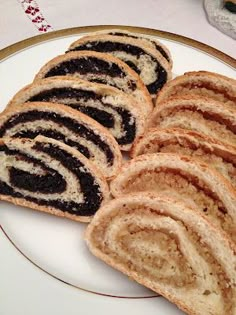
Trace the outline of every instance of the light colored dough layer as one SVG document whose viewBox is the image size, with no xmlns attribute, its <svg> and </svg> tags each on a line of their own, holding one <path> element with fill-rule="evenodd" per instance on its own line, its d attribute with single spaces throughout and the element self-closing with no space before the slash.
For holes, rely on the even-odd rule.
<svg viewBox="0 0 236 315">
<path fill-rule="evenodd" d="M 215 100 L 232 105 L 236 105 L 236 80 L 216 73 L 205 71 L 195 71 L 191 72 L 187 72 L 183 75 L 179 76 L 172 80 L 168 82 L 165 86 L 159 93 L 156 102 L 156 106 L 162 102 L 170 97 L 175 96 L 193 94 L 200 96 L 210 97 Z"/>
<path fill-rule="evenodd" d="M 40 80 L 32 84 L 26 86 L 17 93 L 8 104 L 7 108 L 13 108 L 17 105 L 28 102 L 33 97 L 43 92 L 46 92 L 52 89 L 69 88 L 82 91 L 95 93 L 101 101 L 95 98 L 94 100 L 87 100 L 81 97 L 79 101 L 73 97 L 67 98 L 58 98 L 57 95 L 51 97 L 49 102 L 60 103 L 65 105 L 69 105 L 76 109 L 78 104 L 86 108 L 86 107 L 99 109 L 107 113 L 111 114 L 115 121 L 115 126 L 108 129 L 117 140 L 126 134 L 126 129 L 125 131 L 122 125 L 121 117 L 116 110 L 127 110 L 135 121 L 136 131 L 135 138 L 142 134 L 144 130 L 145 122 L 143 110 L 141 104 L 132 97 L 117 89 L 103 84 L 94 83 L 68 76 L 57 76 Z M 126 151 L 130 149 L 132 143 L 120 145 L 121 149 Z M 111 105 L 115 108 L 113 109 L 105 104 Z"/>
<path fill-rule="evenodd" d="M 154 110 L 148 124 L 149 127 L 172 128 L 181 128 L 196 131 L 210 137 L 215 138 L 223 142 L 236 146 L 236 108 L 231 106 L 211 99 L 206 97 L 192 95 L 187 96 L 181 96 L 170 98 L 158 105 Z"/>
<path fill-rule="evenodd" d="M 35 77 L 35 81 L 45 78 L 45 77 L 49 70 L 59 65 L 65 61 L 84 59 L 90 58 L 91 57 L 108 63 L 111 65 L 113 64 L 123 71 L 125 77 L 114 77 L 107 75 L 102 74 L 90 73 L 81 74 L 77 72 L 73 73 L 74 74 L 68 73 L 67 75 L 78 77 L 82 79 L 90 81 L 94 81 L 98 80 L 103 83 L 113 86 L 132 96 L 139 102 L 140 102 L 142 107 L 145 112 L 146 116 L 152 111 L 153 107 L 152 101 L 151 97 L 144 84 L 140 78 L 132 69 L 119 59 L 111 55 L 97 52 L 85 51 L 79 52 L 69 52 L 63 55 L 56 57 L 47 63 L 40 69 L 38 73 Z M 136 86 L 134 90 L 131 87 L 134 82 Z"/>
<path fill-rule="evenodd" d="M 165 153 L 154 153 L 139 156 L 123 165 L 119 174 L 111 183 L 110 188 L 114 197 L 118 197 L 124 194 L 129 194 L 133 192 L 149 191 L 153 191 L 165 194 L 167 196 L 171 196 L 182 201 L 199 212 L 204 214 L 216 226 L 222 229 L 236 243 L 236 192 L 220 174 L 206 164 L 188 156 L 182 156 L 177 154 Z"/>
<path fill-rule="evenodd" d="M 234 187 L 236 190 L 236 147 L 224 144 L 217 140 L 198 133 L 193 131 L 177 128 L 162 129 L 157 128 L 149 130 L 149 132 L 139 138 L 133 145 L 131 153 L 131 157 L 135 157 L 142 154 L 153 153 L 175 153 L 189 156 L 200 159 L 220 172 Z"/>
<path fill-rule="evenodd" d="M 69 209 L 73 212 L 75 210 L 75 214 L 63 211 L 53 206 L 45 206 L 33 201 L 24 199 L 25 198 L 34 198 L 49 201 L 59 200 L 60 201 L 82 203 L 84 202 L 84 195 L 81 190 L 81 186 L 75 174 L 68 169 L 59 161 L 51 157 L 46 153 L 40 152 L 34 148 L 34 145 L 38 143 L 55 146 L 66 152 L 71 156 L 75 158 L 83 164 L 83 169 L 79 170 L 82 172 L 89 172 L 94 178 L 99 188 L 99 193 L 102 197 L 101 205 L 105 203 L 109 200 L 109 188 L 102 174 L 91 162 L 76 150 L 56 140 L 41 136 L 37 136 L 34 140 L 26 139 L 22 139 L 4 138 L 0 139 L 0 145 L 4 145 L 10 150 L 15 150 L 21 152 L 30 158 L 34 158 L 41 161 L 42 165 L 35 166 L 35 163 L 22 159 L 19 154 L 13 154 L 9 155 L 4 153 L 4 151 L 0 151 L 0 181 L 10 186 L 15 193 L 20 193 L 24 196 L 22 198 L 5 194 L 0 194 L 0 199 L 17 205 L 22 206 L 78 221 L 87 222 L 91 220 L 91 216 L 76 215 L 76 209 Z M 23 189 L 14 186 L 10 180 L 9 173 L 12 167 L 26 172 L 30 174 L 42 176 L 48 174 L 44 167 L 48 167 L 56 173 L 61 175 L 66 182 L 66 189 L 60 193 L 45 193 Z"/>
<path fill-rule="evenodd" d="M 165 45 L 155 38 L 141 33 L 136 33 L 128 31 L 121 29 L 105 29 L 107 30 L 98 31 L 94 33 L 93 31 L 93 34 L 101 35 L 102 34 L 120 36 L 124 36 L 127 38 L 135 38 L 144 41 L 145 45 L 149 45 L 151 47 L 156 50 L 163 55 L 163 57 L 167 60 L 171 67 L 172 69 L 173 63 L 173 62 L 170 51 L 169 50 Z M 160 51 L 160 49 L 163 50 L 165 52 L 166 56 Z M 159 50 L 158 48 L 159 46 L 160 48 Z"/>
<path fill-rule="evenodd" d="M 10 137 L 20 132 L 35 131 L 42 132 L 46 130 L 50 130 L 61 133 L 68 140 L 70 140 L 82 145 L 87 148 L 91 155 L 90 160 L 96 164 L 105 177 L 111 179 L 117 174 L 121 166 L 122 158 L 118 144 L 110 133 L 105 128 L 89 117 L 65 105 L 45 102 L 31 102 L 31 103 L 15 105 L 13 107 L 7 108 L 0 116 L 0 131 L 9 120 L 13 120 L 18 115 L 23 115 L 32 111 L 52 113 L 62 118 L 59 122 L 43 119 L 43 118 L 25 122 L 21 122 L 12 127 L 7 128 L 3 135 L 1 134 L 2 137 Z M 114 159 L 112 163 L 108 162 L 105 152 L 98 145 L 96 141 L 86 139 L 86 137 L 79 134 L 68 127 L 65 122 L 66 118 L 74 121 L 84 127 L 94 135 L 100 138 L 101 142 L 107 146 L 111 151 L 113 153 Z"/>
<path fill-rule="evenodd" d="M 162 71 L 157 69 L 160 67 L 167 73 L 167 80 L 171 79 L 171 69 L 169 64 L 160 52 L 159 52 L 148 43 L 148 45 L 146 42 L 136 38 L 118 36 L 106 35 L 89 35 L 81 38 L 70 45 L 69 50 L 73 50 L 82 45 L 87 45 L 86 50 L 94 50 L 91 48 L 92 42 L 107 43 L 112 43 L 124 45 L 128 47 L 132 46 L 137 49 L 141 49 L 143 52 L 142 54 L 137 56 L 123 50 L 116 50 L 105 52 L 110 54 L 120 59 L 129 65 L 130 61 L 139 71 L 139 75 L 142 80 L 148 89 L 148 85 L 152 84 L 159 78 Z M 156 96 L 158 90 L 152 93 L 152 96 Z"/>
<path fill-rule="evenodd" d="M 236 253 L 234 245 L 216 229 L 201 215 L 177 200 L 149 193 L 140 193 L 123 196 L 111 201 L 98 211 L 86 231 L 85 237 L 88 246 L 93 254 L 115 268 L 124 273 L 130 278 L 161 294 L 187 313 L 193 315 L 234 315 L 236 311 L 236 276 L 235 272 L 236 264 Z"/>
</svg>

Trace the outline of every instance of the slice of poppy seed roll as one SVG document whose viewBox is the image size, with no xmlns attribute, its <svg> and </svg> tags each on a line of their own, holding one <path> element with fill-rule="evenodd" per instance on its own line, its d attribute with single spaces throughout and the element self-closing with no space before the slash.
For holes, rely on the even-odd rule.
<svg viewBox="0 0 236 315">
<path fill-rule="evenodd" d="M 145 154 L 137 157 L 124 164 L 116 178 L 111 182 L 110 189 L 114 197 L 118 197 L 124 194 L 129 194 L 133 192 L 150 191 L 154 191 L 180 200 L 197 211 L 208 217 L 212 224 L 224 231 L 236 244 L 236 191 L 228 182 L 224 177 L 213 168 L 201 161 L 187 156 L 169 153 L 154 153 L 152 154 Z"/>
<path fill-rule="evenodd" d="M 90 221 L 95 212 L 109 199 L 109 188 L 104 178 L 98 169 L 89 160 L 76 150 L 56 140 L 38 135 L 35 139 L 9 138 L 4 138 L 0 139 L 0 199 L 6 201 L 22 206 L 79 221 L 86 222 Z"/>
<path fill-rule="evenodd" d="M 133 158 L 139 155 L 150 153 L 176 153 L 189 156 L 200 159 L 209 165 L 213 167 L 224 176 L 236 190 L 236 147 L 223 143 L 216 139 L 205 136 L 194 131 L 177 128 L 162 129 L 160 128 L 154 128 L 149 130 L 146 134 L 138 138 L 134 144 L 131 151 L 131 157 Z"/>
<path fill-rule="evenodd" d="M 91 161 L 94 162 L 106 178 L 111 178 L 115 176 L 119 170 L 121 165 L 122 157 L 119 147 L 113 136 L 105 128 L 89 117 L 78 111 L 67 106 L 60 104 L 44 102 L 32 102 L 25 104 L 20 104 L 5 110 L 0 116 L 0 138 L 9 137 L 34 138 L 38 135 L 43 135 L 63 142 L 79 151 Z"/>
<path fill-rule="evenodd" d="M 121 150 L 129 150 L 134 140 L 144 132 L 145 121 L 141 105 L 131 96 L 115 88 L 102 84 L 94 83 L 68 76 L 59 76 L 57 77 L 51 77 L 37 81 L 35 83 L 28 85 L 18 92 L 9 103 L 8 107 L 14 110 L 14 106 L 23 103 L 27 105 L 31 102 L 38 101 L 58 103 L 67 105 L 89 116 L 108 129 L 115 138 L 119 145 Z"/>
<path fill-rule="evenodd" d="M 153 105 L 151 97 L 143 82 L 135 71 L 134 71 L 126 64 L 119 59 L 111 55 L 92 51 L 82 51 L 78 52 L 74 51 L 56 57 L 43 66 L 35 77 L 35 81 L 48 77 L 61 76 L 65 76 L 65 75 L 77 77 L 89 81 L 106 84 L 114 87 L 134 97 L 141 105 L 145 113 L 145 117 L 147 117 L 153 109 Z"/>
<path fill-rule="evenodd" d="M 179 76 L 172 80 L 168 82 L 162 90 L 158 94 L 156 102 L 157 106 L 162 102 L 171 97 L 189 94 L 199 96 L 206 96 L 226 104 L 226 103 L 233 106 L 236 105 L 236 80 L 222 75 L 220 74 L 207 71 L 194 71 L 192 72 L 187 72 L 183 75 Z"/>
<path fill-rule="evenodd" d="M 86 230 L 85 239 L 90 251 L 97 257 L 112 267 L 122 272 L 130 278 L 162 295 L 175 304 L 189 315 L 236 315 L 236 250 L 235 246 L 200 214 L 184 204 L 172 198 L 150 193 L 135 193 L 115 199 L 104 205 L 96 214 Z"/>
<path fill-rule="evenodd" d="M 111 54 L 125 62 L 129 66 L 138 74 L 146 86 L 152 97 L 156 97 L 156 94 L 171 77 L 170 65 L 164 57 L 152 47 L 144 41 L 134 38 L 128 38 L 120 36 L 104 35 L 91 35 L 89 36 L 83 37 L 71 44 L 68 51 L 79 51 L 88 50 Z"/>
<path fill-rule="evenodd" d="M 181 128 L 196 131 L 210 137 L 215 138 L 223 142 L 236 146 L 236 107 L 215 100 L 207 97 L 192 95 L 187 95 L 183 96 L 178 96 L 169 98 L 158 105 L 153 112 L 148 125 L 149 127 L 170 128 Z"/>
<path fill-rule="evenodd" d="M 99 35 L 103 34 L 117 36 L 122 36 L 122 37 L 138 39 L 144 41 L 158 52 L 166 59 L 171 67 L 172 67 L 173 63 L 170 51 L 169 50 L 165 45 L 155 38 L 141 33 L 136 33 L 129 31 L 121 29 L 108 29 L 100 31 L 94 32 L 91 34 L 95 34 Z"/>
</svg>

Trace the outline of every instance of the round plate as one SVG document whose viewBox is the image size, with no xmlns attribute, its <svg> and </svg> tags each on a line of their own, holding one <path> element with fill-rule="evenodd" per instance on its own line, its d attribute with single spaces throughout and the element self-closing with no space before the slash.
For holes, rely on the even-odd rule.
<svg viewBox="0 0 236 315">
<path fill-rule="evenodd" d="M 90 254 L 83 240 L 85 224 L 55 217 L 42 213 L 2 202 L 0 206 L 0 221 L 2 230 L 18 251 L 36 266 L 53 277 L 84 291 L 106 296 L 142 299 L 157 296 L 152 292 L 131 281 L 127 277 L 101 262 Z M 38 71 L 45 63 L 57 55 L 64 53 L 70 44 L 81 36 L 95 30 L 100 30 L 106 28 L 123 28 L 148 35 L 158 39 L 168 47 L 173 57 L 173 75 L 180 75 L 187 71 L 206 70 L 220 73 L 231 77 L 235 75 L 234 68 L 236 64 L 234 59 L 206 45 L 177 35 L 148 29 L 116 26 L 104 27 L 95 26 L 58 31 L 35 37 L 8 47 L 0 52 L 0 68 L 1 90 L 1 105 L 0 110 L 3 110 L 13 95 L 25 85 L 31 82 Z M 149 302 L 158 305 L 157 299 L 166 315 L 182 314 L 175 308 L 171 308 L 167 303 L 164 309 L 160 298 L 156 299 L 151 298 Z M 154 315 L 159 314 L 157 308 Z"/>
</svg>

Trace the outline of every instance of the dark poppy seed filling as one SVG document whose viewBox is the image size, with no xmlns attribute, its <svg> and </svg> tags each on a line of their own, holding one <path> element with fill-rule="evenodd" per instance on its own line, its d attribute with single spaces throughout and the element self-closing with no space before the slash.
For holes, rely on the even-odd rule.
<svg viewBox="0 0 236 315">
<path fill-rule="evenodd" d="M 156 50 L 160 52 L 167 61 L 170 61 L 170 59 L 168 55 L 163 48 L 154 41 L 153 41 L 149 39 L 144 38 L 132 35 L 124 33 L 115 32 L 111 32 L 108 34 L 116 36 L 128 37 L 138 39 L 140 38 L 143 39 L 150 41 L 151 43 L 155 45 Z"/>
<path fill-rule="evenodd" d="M 0 131 L 0 137 L 3 137 L 7 131 L 18 124 L 40 120 L 45 120 L 52 121 L 65 127 L 82 137 L 92 142 L 102 150 L 106 156 L 107 162 L 110 165 L 112 165 L 114 161 L 114 155 L 109 146 L 109 145 L 102 141 L 99 135 L 97 135 L 91 130 L 79 123 L 72 119 L 68 117 L 61 116 L 58 114 L 51 112 L 33 110 L 23 113 L 17 114 L 13 116 L 1 126 Z M 42 134 L 39 129 L 38 132 L 37 134 Z"/>
<path fill-rule="evenodd" d="M 72 49 L 72 51 L 76 51 L 87 50 L 102 52 L 111 53 L 114 51 L 123 51 L 134 56 L 140 57 L 142 55 L 146 54 L 144 50 L 139 47 L 128 44 L 116 42 L 104 41 L 89 41 L 89 43 L 83 44 Z"/>
<path fill-rule="evenodd" d="M 13 186 L 21 188 L 32 192 L 51 193 L 59 193 L 63 192 L 66 188 L 66 183 L 62 176 L 47 166 L 40 160 L 36 158 L 27 155 L 23 153 L 16 150 L 11 150 L 6 146 L 0 146 L 0 152 L 4 151 L 6 155 L 11 156 L 16 156 L 17 161 L 24 161 L 33 164 L 35 168 L 38 166 L 44 171 L 45 175 L 39 175 L 30 173 L 26 171 L 21 170 L 14 167 L 9 168 L 9 176 L 10 182 Z"/>
<path fill-rule="evenodd" d="M 66 188 L 66 183 L 63 179 L 61 175 L 55 172 L 41 176 L 42 175 L 32 174 L 31 173 L 18 169 L 14 168 L 16 167 L 11 167 L 10 171 L 9 169 L 9 174 L 10 182 L 13 186 L 26 190 L 33 192 L 39 192 L 47 194 L 48 193 L 59 193 L 63 192 Z"/>
<path fill-rule="evenodd" d="M 139 47 L 128 44 L 106 41 L 108 42 L 94 41 L 89 41 L 88 43 L 84 44 L 82 44 L 72 49 L 72 51 L 78 51 L 87 50 L 100 52 L 111 53 L 115 51 L 123 51 L 139 58 L 142 55 L 147 55 L 147 54 L 144 50 Z M 150 84 L 147 85 L 147 89 L 151 94 L 155 94 L 158 90 L 162 88 L 162 86 L 166 83 L 167 79 L 167 73 L 165 69 L 156 61 L 156 59 L 149 55 L 148 55 L 155 64 L 156 66 L 155 70 L 156 74 L 156 80 Z M 130 61 L 122 60 L 126 63 L 133 68 L 134 71 L 138 72 L 138 74 L 140 74 L 140 70 L 136 71 L 137 67 Z"/>
<path fill-rule="evenodd" d="M 116 137 L 117 142 L 121 145 L 132 143 L 134 141 L 136 133 L 136 123 L 131 114 L 128 110 L 114 106 L 110 104 L 104 103 L 101 96 L 91 91 L 86 91 L 73 88 L 68 87 L 64 88 L 55 88 L 43 91 L 35 95 L 28 100 L 26 100 L 32 102 L 36 101 L 53 102 L 62 103 L 74 108 L 89 116 L 107 128 L 113 128 L 115 124 L 115 120 L 112 114 L 100 109 L 90 106 L 84 106 L 79 104 L 91 100 L 95 100 L 105 107 L 110 108 L 115 111 L 121 118 L 121 126 L 124 131 L 125 129 L 125 135 L 120 137 L 121 138 Z M 67 99 L 72 99 L 71 103 Z M 78 101 L 78 103 L 74 103 L 74 101 Z M 59 138 L 54 138 L 59 140 Z"/>
<path fill-rule="evenodd" d="M 63 88 L 54 88 L 46 90 L 43 91 L 35 95 L 28 99 L 28 101 L 32 102 L 41 101 L 53 101 L 53 99 L 75 98 L 77 100 L 82 100 L 80 99 L 86 100 L 86 101 L 91 99 L 100 100 L 101 96 L 92 91 L 85 90 L 72 88 L 70 87 L 67 87 Z"/>
<path fill-rule="evenodd" d="M 84 194 L 84 204 L 77 204 L 77 208 L 76 213 L 82 211 L 82 215 L 93 215 L 100 206 L 103 198 L 101 194 L 100 187 L 95 181 L 94 177 L 85 169 L 83 164 L 78 160 L 67 152 L 58 147 L 58 146 L 46 143 L 37 142 L 33 147 L 36 151 L 43 152 L 47 154 L 53 158 L 59 161 L 66 168 L 70 171 L 75 174 L 79 181 L 82 193 Z M 73 213 L 75 212 L 70 210 L 71 206 L 71 202 L 67 203 L 68 202 L 62 202 L 62 207 L 66 208 L 68 212 Z M 59 203 L 60 205 L 60 201 L 56 201 Z M 80 170 L 83 168 L 83 171 Z"/>
<path fill-rule="evenodd" d="M 107 75 L 111 77 L 119 77 L 123 78 L 127 75 L 122 71 L 122 69 L 115 64 L 99 59 L 95 57 L 85 57 L 83 58 L 75 59 L 71 59 L 67 61 L 65 61 L 50 69 L 45 75 L 45 77 L 58 76 L 64 75 L 73 74 L 77 72 L 81 74 L 93 73 L 96 74 L 103 74 Z"/>
<path fill-rule="evenodd" d="M 100 109 L 99 109 L 92 107 L 86 106 L 82 106 L 78 104 L 70 104 L 70 106 L 89 116 L 107 128 L 113 128 L 115 124 L 115 121 L 112 115 L 112 114 L 109 113 Z"/>
<path fill-rule="evenodd" d="M 50 206 L 60 209 L 62 211 L 81 216 L 91 216 L 97 211 L 100 206 L 103 199 L 100 189 L 94 178 L 79 160 L 72 156 L 67 152 L 55 145 L 48 143 L 37 142 L 33 147 L 34 150 L 45 153 L 54 159 L 58 160 L 63 166 L 74 174 L 78 180 L 84 199 L 83 203 L 78 203 L 71 201 L 55 200 L 46 200 L 39 198 L 28 196 L 16 191 L 6 183 L 0 180 L 0 194 L 7 195 L 18 198 L 24 198 L 25 200 L 33 202 L 39 205 Z M 5 146 L 0 146 L 0 152 L 5 152 L 6 155 L 17 155 L 17 158 L 27 161 L 39 166 L 44 170 L 46 175 L 41 176 L 17 169 L 13 167 L 9 168 L 10 182 L 12 185 L 22 189 L 26 189 L 32 192 L 47 193 L 55 193 L 62 192 L 66 189 L 66 184 L 62 176 L 52 169 L 47 166 L 42 162 L 19 151 L 9 149 Z M 30 184 L 26 182 L 30 180 Z"/>
</svg>

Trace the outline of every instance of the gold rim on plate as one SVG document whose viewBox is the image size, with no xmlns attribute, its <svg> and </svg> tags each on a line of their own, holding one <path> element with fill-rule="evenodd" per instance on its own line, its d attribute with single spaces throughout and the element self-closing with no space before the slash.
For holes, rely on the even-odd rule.
<svg viewBox="0 0 236 315">
<path fill-rule="evenodd" d="M 230 66 L 236 69 L 236 60 L 232 57 L 226 54 L 219 50 L 208 45 L 193 39 L 180 35 L 164 31 L 149 28 L 119 25 L 97 25 L 93 26 L 88 26 L 71 28 L 54 31 L 36 36 L 20 41 L 1 50 L 0 51 L 0 61 L 4 59 L 21 50 L 42 42 L 49 40 L 76 34 L 86 33 L 108 29 L 112 29 L 117 28 L 129 31 L 147 35 L 154 36 L 178 42 L 191 47 L 195 48 L 208 54 L 216 58 Z"/>
<path fill-rule="evenodd" d="M 88 33 L 108 29 L 113 29 L 117 28 L 133 32 L 157 37 L 177 42 L 204 52 L 209 55 L 214 57 L 229 66 L 236 68 L 236 60 L 230 56 L 208 45 L 187 37 L 168 32 L 153 29 L 149 28 L 129 26 L 113 25 L 96 25 L 94 26 L 88 26 L 71 28 L 54 31 L 33 37 L 20 41 L 1 50 L 0 51 L 0 62 L 4 62 L 4 59 L 24 49 L 29 47 L 49 40 L 56 39 L 62 37 L 66 37 L 72 35 L 79 35 L 83 33 Z M 151 298 L 158 297 L 158 295 L 152 295 L 140 297 L 120 296 L 102 293 L 79 287 L 75 285 L 69 283 L 50 273 L 38 265 L 22 252 L 20 248 L 14 243 L 6 232 L 0 224 L 0 228 L 3 232 L 6 237 L 19 253 L 24 256 L 27 260 L 40 270 L 57 280 L 65 284 L 88 293 L 109 297 L 117 298 L 136 299 Z"/>
</svg>

